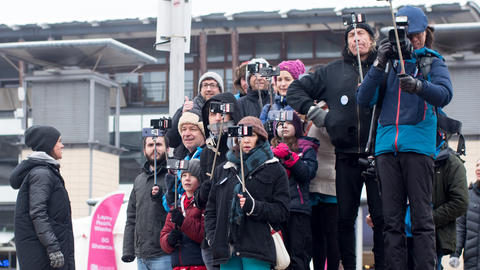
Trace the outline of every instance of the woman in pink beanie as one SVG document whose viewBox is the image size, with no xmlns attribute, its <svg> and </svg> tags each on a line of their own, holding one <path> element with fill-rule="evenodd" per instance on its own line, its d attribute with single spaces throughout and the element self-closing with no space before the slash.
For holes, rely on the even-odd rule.
<svg viewBox="0 0 480 270">
<path fill-rule="evenodd" d="M 298 79 L 301 75 L 305 73 L 305 67 L 302 61 L 298 60 L 290 60 L 282 61 L 278 66 L 280 72 L 279 76 L 274 77 L 274 83 L 276 94 L 272 106 L 269 104 L 265 105 L 260 116 L 262 123 L 272 119 L 269 118 L 269 112 L 275 110 L 293 110 L 293 108 L 288 105 L 286 99 L 287 90 L 289 86 L 293 81 Z"/>
</svg>

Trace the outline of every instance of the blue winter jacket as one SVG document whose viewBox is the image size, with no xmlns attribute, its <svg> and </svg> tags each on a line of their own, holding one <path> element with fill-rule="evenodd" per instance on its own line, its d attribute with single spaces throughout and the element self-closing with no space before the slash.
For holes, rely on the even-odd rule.
<svg viewBox="0 0 480 270">
<path fill-rule="evenodd" d="M 414 58 L 405 61 L 405 72 L 410 75 L 422 81 L 423 87 L 419 94 L 410 94 L 401 90 L 399 86 L 399 80 L 397 76 L 401 69 L 396 60 L 387 77 L 386 91 L 378 123 L 375 150 L 377 156 L 384 153 L 413 152 L 435 157 L 437 121 L 435 107 L 442 107 L 448 104 L 452 98 L 453 92 L 449 72 L 441 55 L 437 52 L 425 47 L 414 52 Z M 384 79 L 384 72 L 372 66 L 357 91 L 357 103 L 363 106 L 373 106 L 377 100 L 379 87 Z M 434 56 L 430 71 L 426 81 L 417 66 L 416 61 L 424 56 Z"/>
<path fill-rule="evenodd" d="M 271 107 L 271 105 L 270 104 L 266 104 L 263 108 L 260 116 L 260 120 L 264 123 L 269 120 L 270 120 L 268 116 L 269 111 L 278 110 L 293 110 L 293 108 L 288 105 L 287 106 L 287 102 L 286 97 L 279 95 L 275 95 L 274 102 Z"/>
</svg>

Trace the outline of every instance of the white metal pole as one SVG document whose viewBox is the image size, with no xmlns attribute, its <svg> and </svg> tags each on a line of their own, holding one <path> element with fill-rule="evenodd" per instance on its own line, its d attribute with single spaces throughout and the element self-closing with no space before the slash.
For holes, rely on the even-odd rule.
<svg viewBox="0 0 480 270">
<path fill-rule="evenodd" d="M 356 221 L 356 270 L 362 270 L 363 268 L 363 214 L 362 205 L 360 205 L 358 209 L 358 215 Z"/>
<path fill-rule="evenodd" d="M 169 115 L 173 115 L 180 106 L 182 106 L 184 98 L 184 46 L 185 48 L 184 18 L 185 0 L 172 0 L 171 26 L 172 30 L 170 56 L 169 91 Z"/>
</svg>

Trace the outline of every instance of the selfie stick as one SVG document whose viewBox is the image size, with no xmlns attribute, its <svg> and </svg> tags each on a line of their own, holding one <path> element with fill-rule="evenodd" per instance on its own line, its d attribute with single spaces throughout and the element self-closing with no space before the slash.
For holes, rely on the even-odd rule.
<svg viewBox="0 0 480 270">
<path fill-rule="evenodd" d="M 155 136 L 153 137 L 154 149 L 154 185 L 157 185 L 157 155 L 156 140 L 157 136 Z"/>
<path fill-rule="evenodd" d="M 220 144 L 223 131 L 224 118 L 224 114 L 222 111 L 222 120 L 220 126 L 219 138 L 217 143 L 216 150 L 215 149 L 213 164 L 210 176 L 210 180 L 214 179 L 213 178 L 216 162 L 217 156 L 220 154 L 218 153 Z"/>
<path fill-rule="evenodd" d="M 357 21 L 356 15 L 355 13 L 351 13 L 354 30 L 354 37 L 356 46 L 357 56 L 358 65 L 360 77 L 360 82 L 363 82 L 363 72 L 362 67 L 360 54 L 358 41 L 357 36 L 357 25 L 356 21 Z"/>
<path fill-rule="evenodd" d="M 240 158 L 241 170 L 242 186 L 242 192 L 245 192 L 246 191 L 245 184 L 244 172 L 243 157 L 243 151 L 240 143 Z"/>
<path fill-rule="evenodd" d="M 399 60 L 401 68 L 401 73 L 399 74 L 405 74 L 405 70 L 402 52 L 401 49 L 397 27 L 394 13 L 393 11 L 392 0 L 388 0 L 388 1 L 390 5 L 390 9 L 392 17 L 393 24 L 394 28 L 393 28 L 394 30 L 396 41 L 397 48 L 399 56 Z"/>
</svg>

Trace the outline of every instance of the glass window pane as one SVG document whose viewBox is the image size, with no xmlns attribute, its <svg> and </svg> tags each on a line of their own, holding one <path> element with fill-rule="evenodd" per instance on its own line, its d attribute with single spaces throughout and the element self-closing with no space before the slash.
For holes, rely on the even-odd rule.
<svg viewBox="0 0 480 270">
<path fill-rule="evenodd" d="M 120 156 L 120 184 L 126 184 L 133 183 L 136 177 L 141 171 L 141 169 L 145 161 L 145 158 L 142 151 L 143 150 L 142 137 L 141 132 L 120 132 L 120 147 L 127 149 L 129 151 L 122 152 Z"/>
<path fill-rule="evenodd" d="M 224 37 L 211 36 L 207 36 L 207 61 L 210 62 L 221 62 L 225 61 L 225 50 Z"/>
<path fill-rule="evenodd" d="M 0 136 L 0 185 L 10 185 L 9 180 L 11 173 L 18 163 L 18 159 L 21 149 L 20 145 L 16 145 L 20 142 L 20 136 L 14 135 L 7 135 L 3 136 Z"/>
<path fill-rule="evenodd" d="M 193 70 L 185 70 L 185 96 L 187 96 L 191 99 L 193 99 L 193 92 L 194 88 L 193 79 Z"/>
<path fill-rule="evenodd" d="M 241 62 L 249 60 L 253 58 L 253 49 L 252 47 L 253 41 L 252 37 L 248 36 L 244 36 L 240 35 L 239 38 L 239 59 Z"/>
<path fill-rule="evenodd" d="M 147 72 L 143 74 L 143 83 L 142 85 L 145 102 L 162 102 L 166 101 L 166 71 L 159 71 L 157 72 Z"/>
<path fill-rule="evenodd" d="M 126 98 L 126 102 L 129 104 L 134 104 L 142 101 L 141 93 L 140 88 L 138 82 L 138 74 L 136 73 L 119 73 L 115 74 L 115 80 L 119 83 L 121 84 L 124 94 Z"/>
<path fill-rule="evenodd" d="M 287 59 L 298 59 L 313 58 L 313 42 L 312 35 L 308 33 L 302 34 L 292 34 L 287 37 Z"/>
<path fill-rule="evenodd" d="M 281 41 L 280 36 L 274 36 L 268 35 L 270 36 L 256 36 L 255 39 L 255 51 L 256 57 L 260 57 L 264 58 L 268 60 L 274 59 L 278 59 L 280 58 L 281 48 Z"/>
<path fill-rule="evenodd" d="M 233 77 L 232 70 L 231 68 L 227 68 L 226 70 L 225 68 L 226 78 L 225 82 L 226 86 L 226 91 L 232 92 L 233 90 Z"/>
<path fill-rule="evenodd" d="M 344 41 L 344 33 L 339 33 L 321 32 L 316 34 L 316 58 L 331 57 L 337 57 L 341 56 L 341 52 L 343 48 L 344 44 L 343 39 Z"/>
</svg>

